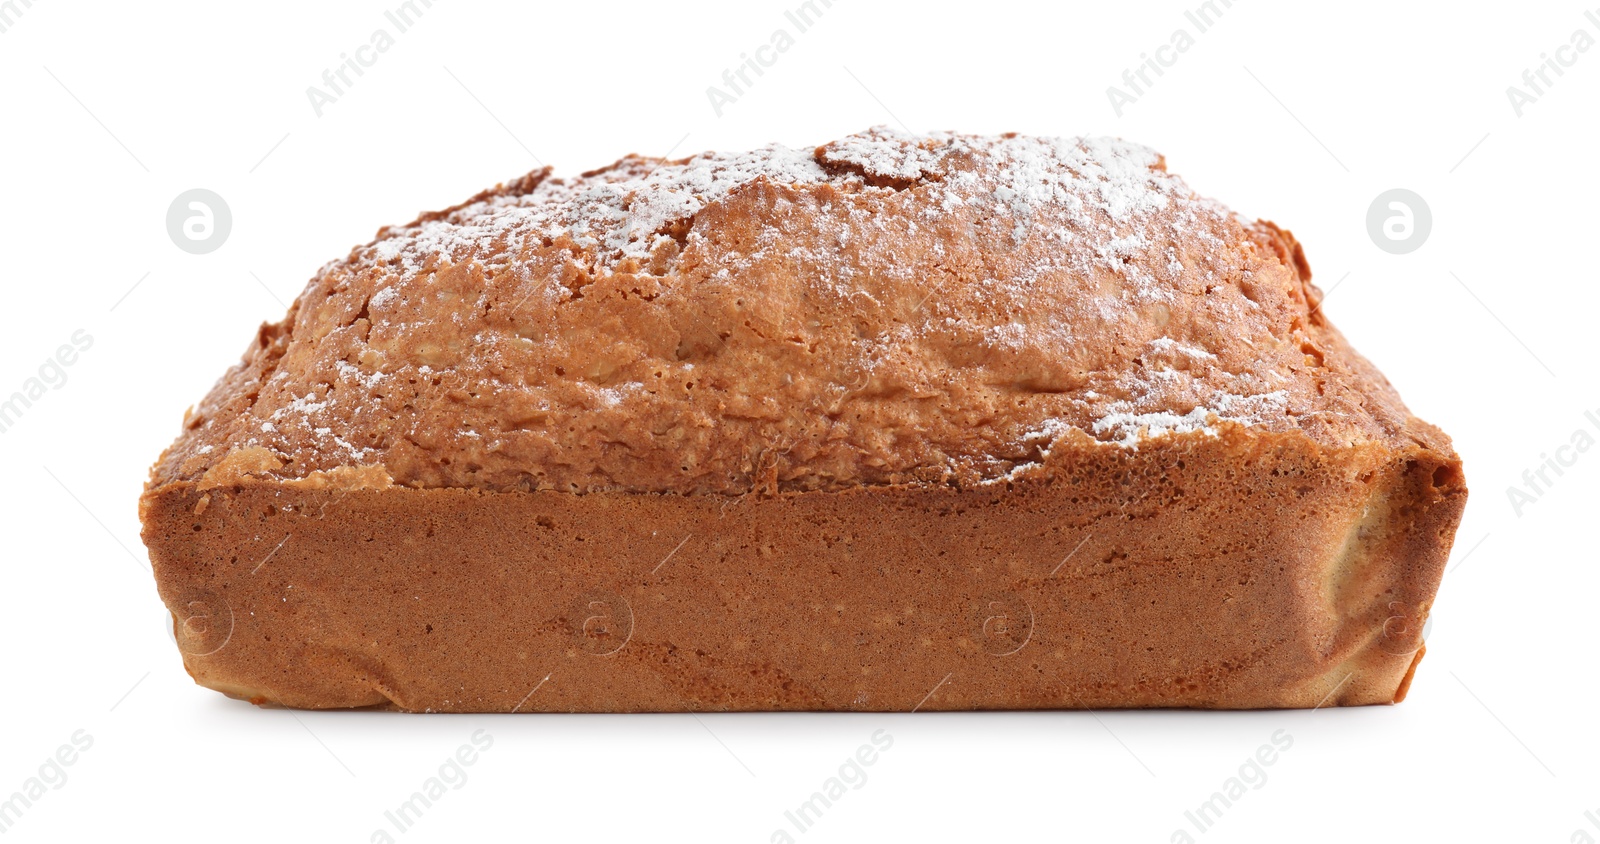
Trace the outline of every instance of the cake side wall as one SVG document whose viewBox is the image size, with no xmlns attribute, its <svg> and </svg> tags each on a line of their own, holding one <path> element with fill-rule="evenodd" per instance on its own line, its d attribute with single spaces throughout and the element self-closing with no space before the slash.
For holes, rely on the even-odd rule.
<svg viewBox="0 0 1600 844">
<path fill-rule="evenodd" d="M 1374 447 L 1334 451 L 1298 435 L 1258 435 L 1232 428 L 1219 437 L 1193 435 L 1148 442 L 1137 451 L 1063 440 L 1045 464 L 1012 480 L 962 490 L 930 485 L 744 497 L 627 494 L 485 493 L 460 490 L 304 490 L 264 484 L 200 491 L 185 483 L 154 488 L 143 499 L 145 532 L 163 599 L 174 614 L 186 666 L 200 683 L 255 702 L 313 708 L 372 706 L 441 711 L 923 710 L 1173 706 L 1223 708 L 1313 705 L 1391 702 L 1415 658 L 1380 599 L 1392 592 L 1430 603 L 1459 511 L 1459 497 L 1422 489 L 1402 454 Z M 1374 496 L 1389 496 L 1409 516 L 1386 520 L 1343 615 L 1326 603 L 1332 548 Z"/>
</svg>

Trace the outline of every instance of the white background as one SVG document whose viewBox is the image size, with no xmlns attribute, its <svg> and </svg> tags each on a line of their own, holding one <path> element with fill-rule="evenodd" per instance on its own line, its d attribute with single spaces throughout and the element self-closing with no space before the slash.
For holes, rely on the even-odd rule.
<svg viewBox="0 0 1600 844">
<path fill-rule="evenodd" d="M 803 840 L 973 840 L 1027 833 L 1051 840 L 1167 842 L 1177 828 L 1206 841 L 1394 840 L 1569 841 L 1599 806 L 1594 524 L 1600 448 L 1585 455 L 1519 516 L 1506 493 L 1600 409 L 1595 357 L 1598 47 L 1587 52 L 1518 117 L 1505 90 L 1580 28 L 1600 39 L 1582 4 L 1237 3 L 1119 117 L 1105 90 L 1181 27 L 1198 0 L 1131 4 L 895 4 L 840 0 L 719 118 L 705 89 L 783 26 L 790 2 L 502 4 L 441 0 L 319 118 L 304 92 L 380 26 L 397 2 L 33 2 L 0 37 L 0 394 L 10 395 L 78 328 L 95 344 L 0 440 L 3 561 L 0 603 L 0 798 L 17 788 L 78 729 L 94 744 L 5 835 L 21 842 L 207 836 L 240 841 L 363 841 L 477 729 L 494 736 L 464 785 L 435 803 L 405 841 L 666 839 L 765 842 L 779 828 Z M 1410 700 L 1399 706 L 1308 712 L 642 716 L 413 716 L 259 710 L 195 686 L 183 671 L 138 538 L 136 502 L 149 465 L 177 433 L 181 415 L 320 266 L 376 232 L 546 163 L 570 175 L 624 155 L 746 149 L 773 140 L 806 147 L 879 123 L 924 130 L 1120 135 L 1158 148 L 1197 191 L 1292 229 L 1305 244 L 1332 319 L 1392 379 L 1414 411 L 1454 436 L 1473 492 Z M 1434 213 L 1432 238 L 1409 256 L 1380 252 L 1364 228 L 1368 203 L 1393 186 L 1418 191 Z M 230 241 L 205 257 L 180 252 L 164 229 L 168 203 L 195 186 L 219 192 L 234 211 Z M 878 729 L 894 736 L 868 777 L 801 835 L 784 819 Z M 1203 835 L 1184 819 L 1281 728 L 1295 744 Z"/>
</svg>

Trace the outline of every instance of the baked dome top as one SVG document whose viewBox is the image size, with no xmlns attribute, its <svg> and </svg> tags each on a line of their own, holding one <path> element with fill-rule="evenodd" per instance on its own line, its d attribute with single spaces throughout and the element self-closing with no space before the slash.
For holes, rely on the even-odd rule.
<svg viewBox="0 0 1600 844">
<path fill-rule="evenodd" d="M 812 490 L 895 483 L 979 483 L 1018 476 L 1065 437 L 1091 447 L 1132 449 L 1171 437 L 1208 436 L 1230 425 L 1304 434 L 1329 446 L 1419 444 L 1449 452 L 1444 435 L 1410 415 L 1388 384 L 1324 319 L 1302 250 L 1289 233 L 1197 196 L 1150 149 L 1115 139 L 903 133 L 880 127 L 808 150 L 775 145 L 744 153 L 707 153 L 673 161 L 633 156 L 574 178 L 553 178 L 548 167 L 397 228 L 319 270 L 281 322 L 263 326 L 243 357 L 185 419 L 185 431 L 152 472 L 152 484 L 197 480 L 204 486 L 278 479 L 317 484 L 742 494 L 754 490 Z"/>
</svg>

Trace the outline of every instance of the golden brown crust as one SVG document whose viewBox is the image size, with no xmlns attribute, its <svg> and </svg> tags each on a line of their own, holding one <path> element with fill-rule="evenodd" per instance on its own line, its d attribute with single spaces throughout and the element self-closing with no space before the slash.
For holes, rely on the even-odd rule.
<svg viewBox="0 0 1600 844">
<path fill-rule="evenodd" d="M 1458 459 L 1443 432 L 1411 416 L 1388 382 L 1326 321 L 1303 249 L 1291 233 L 1193 195 L 1150 150 L 1106 139 L 902 135 L 879 129 L 804 151 L 781 148 L 670 161 L 633 157 L 569 180 L 540 171 L 394 229 L 320 271 L 280 324 L 265 325 L 152 470 L 140 512 L 160 588 L 196 681 L 254 702 L 315 708 L 381 706 L 420 711 L 1011 708 L 1180 706 L 1234 708 L 1380 703 L 1403 698 L 1466 493 Z"/>
<path fill-rule="evenodd" d="M 1307 707 L 1397 701 L 1420 648 L 1420 632 L 1465 495 L 1453 466 L 1420 449 L 1325 448 L 1299 432 L 1264 434 L 1230 426 L 1215 438 L 1192 432 L 1129 453 L 1076 437 L 1012 481 L 965 488 L 919 485 L 742 497 L 395 489 L 346 491 L 252 484 L 212 495 L 203 509 L 191 483 L 172 484 L 146 495 L 144 518 L 164 600 L 174 609 L 187 667 L 200 683 L 255 702 L 310 708 L 377 706 L 417 711 L 678 711 L 777 709 L 910 710 L 1107 707 Z"/>
<path fill-rule="evenodd" d="M 862 484 L 985 481 L 1033 461 L 1056 433 L 1069 428 L 1134 445 L 1141 427 L 1186 431 L 1226 417 L 1274 431 L 1302 430 L 1323 443 L 1406 442 L 1416 425 L 1387 384 L 1325 324 L 1300 245 L 1271 223 L 1248 224 L 1168 175 L 1156 154 L 1121 141 L 939 135 L 918 139 L 878 130 L 804 152 L 776 149 L 671 162 L 633 157 L 577 179 L 550 179 L 544 170 L 397 229 L 319 272 L 282 323 L 264 327 L 244 358 L 201 404 L 152 476 L 155 483 L 200 478 L 237 448 L 266 448 L 283 463 L 265 474 L 289 479 L 340 466 L 381 465 L 398 484 L 424 488 L 619 490 L 741 494 L 768 484 L 784 490 L 843 489 Z"/>
</svg>

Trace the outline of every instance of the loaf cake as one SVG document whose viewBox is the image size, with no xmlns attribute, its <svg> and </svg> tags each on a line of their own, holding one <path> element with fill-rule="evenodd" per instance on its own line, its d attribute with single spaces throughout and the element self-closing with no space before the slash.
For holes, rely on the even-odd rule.
<svg viewBox="0 0 1600 844">
<path fill-rule="evenodd" d="M 670 160 L 633 156 L 574 178 L 540 170 L 378 236 L 318 271 L 282 321 L 263 325 L 154 466 L 140 505 L 143 535 L 186 668 L 199 684 L 257 704 L 304 708 L 376 707 L 421 712 L 1040 709 L 1137 707 L 1272 708 L 1390 703 L 1403 699 L 1423 651 L 1422 633 L 1467 495 L 1459 459 L 1443 432 L 1411 415 L 1387 380 L 1328 323 L 1303 250 L 1291 233 L 1196 195 L 1151 150 L 1116 139 L 903 133 L 881 127 L 807 150 L 783 146 Z"/>
</svg>

